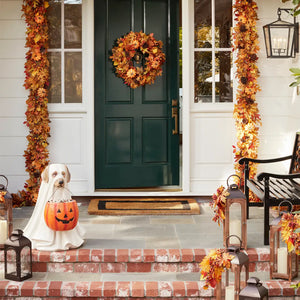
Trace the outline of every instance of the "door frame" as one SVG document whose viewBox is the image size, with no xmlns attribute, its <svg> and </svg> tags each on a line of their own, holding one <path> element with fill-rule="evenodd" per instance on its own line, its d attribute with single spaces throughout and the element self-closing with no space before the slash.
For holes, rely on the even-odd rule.
<svg viewBox="0 0 300 300">
<path fill-rule="evenodd" d="M 192 44 L 193 46 L 193 25 L 190 20 L 193 12 L 193 0 L 181 0 L 182 18 L 182 79 L 183 89 L 181 110 L 182 116 L 182 152 L 180 182 L 179 186 L 181 190 L 176 192 L 172 191 L 168 192 L 167 189 L 163 191 L 148 190 L 140 191 L 126 191 L 126 195 L 140 196 L 149 193 L 159 196 L 166 195 L 185 195 L 190 194 L 190 101 L 192 101 L 193 57 Z M 87 22 L 83 25 L 83 76 L 87 77 L 85 89 L 87 90 L 86 94 L 87 112 L 87 155 L 86 159 L 88 168 L 87 172 L 88 182 L 88 194 L 98 196 L 117 196 L 124 195 L 124 190 L 108 191 L 109 190 L 95 191 L 95 148 L 94 137 L 95 133 L 94 126 L 94 0 L 83 0 L 82 8 L 82 12 L 86 17 Z"/>
</svg>

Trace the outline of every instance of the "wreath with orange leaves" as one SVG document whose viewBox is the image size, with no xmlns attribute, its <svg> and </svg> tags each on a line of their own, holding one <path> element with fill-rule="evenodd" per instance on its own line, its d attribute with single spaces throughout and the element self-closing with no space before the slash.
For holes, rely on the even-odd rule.
<svg viewBox="0 0 300 300">
<path fill-rule="evenodd" d="M 165 55 L 162 50 L 163 43 L 159 40 L 157 41 L 154 37 L 152 32 L 148 35 L 142 32 L 132 32 L 132 31 L 123 37 L 117 40 L 117 45 L 112 50 L 112 54 L 110 58 L 113 62 L 115 69 L 116 75 L 124 80 L 124 83 L 128 85 L 130 88 L 134 89 L 140 86 L 154 83 L 156 77 L 162 75 L 162 66 L 165 61 Z"/>
</svg>

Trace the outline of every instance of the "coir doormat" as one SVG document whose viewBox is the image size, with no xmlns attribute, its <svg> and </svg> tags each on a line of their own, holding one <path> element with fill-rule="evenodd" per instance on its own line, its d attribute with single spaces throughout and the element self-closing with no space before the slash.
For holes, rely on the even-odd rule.
<svg viewBox="0 0 300 300">
<path fill-rule="evenodd" d="M 98 215 L 153 215 L 184 214 L 200 214 L 200 208 L 196 200 L 192 198 L 108 198 L 104 199 L 92 199 L 89 204 L 88 211 L 89 214 Z"/>
</svg>

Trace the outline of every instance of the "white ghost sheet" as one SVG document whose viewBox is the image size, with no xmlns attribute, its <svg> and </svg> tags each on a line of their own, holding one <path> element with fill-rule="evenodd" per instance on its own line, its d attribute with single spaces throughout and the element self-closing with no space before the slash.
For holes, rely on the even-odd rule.
<svg viewBox="0 0 300 300">
<path fill-rule="evenodd" d="M 67 189 L 67 185 L 70 180 L 70 174 L 66 165 L 62 164 L 51 164 L 42 172 L 42 182 L 40 187 L 37 201 L 31 217 L 24 230 L 24 235 L 31 240 L 33 249 L 49 251 L 53 251 L 66 250 L 79 247 L 84 243 L 84 239 L 83 239 L 85 232 L 78 222 L 76 226 L 71 230 L 63 231 L 54 231 L 48 227 L 44 219 L 44 209 L 48 200 L 57 201 L 54 199 L 60 199 L 64 200 L 71 199 L 71 195 Z"/>
</svg>

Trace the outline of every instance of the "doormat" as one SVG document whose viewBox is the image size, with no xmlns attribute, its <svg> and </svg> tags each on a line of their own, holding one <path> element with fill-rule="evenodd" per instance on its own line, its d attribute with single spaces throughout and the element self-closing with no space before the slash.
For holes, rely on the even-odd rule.
<svg viewBox="0 0 300 300">
<path fill-rule="evenodd" d="M 200 214 L 200 209 L 199 205 L 195 199 L 189 198 L 108 198 L 104 199 L 91 199 L 88 208 L 88 214 L 99 215 L 151 215 L 192 214 Z"/>
</svg>

